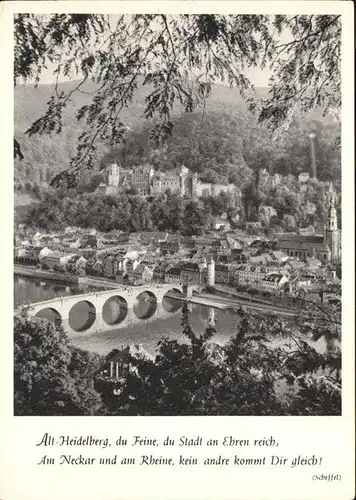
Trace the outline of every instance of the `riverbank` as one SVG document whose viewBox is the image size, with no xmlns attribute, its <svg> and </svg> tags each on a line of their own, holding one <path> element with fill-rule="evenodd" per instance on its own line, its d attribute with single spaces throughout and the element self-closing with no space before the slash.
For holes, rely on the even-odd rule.
<svg viewBox="0 0 356 500">
<path fill-rule="evenodd" d="M 57 273 L 53 271 L 39 269 L 34 267 L 14 265 L 14 275 L 29 277 L 51 281 L 62 284 L 69 285 L 78 285 L 83 284 L 103 289 L 107 288 L 111 288 L 115 289 L 119 286 L 116 282 L 107 280 L 103 278 L 99 278 L 88 276 L 81 277 L 68 274 Z"/>
<path fill-rule="evenodd" d="M 280 315 L 289 316 L 293 316 L 297 314 L 297 312 L 288 308 L 276 306 L 269 304 L 254 303 L 253 301 L 240 299 L 236 297 L 230 298 L 210 293 L 202 293 L 197 296 L 194 296 L 187 299 L 187 302 L 223 310 L 232 310 L 242 306 L 246 308 L 260 312 L 268 312 Z"/>
<path fill-rule="evenodd" d="M 60 283 L 71 285 L 80 283 L 77 276 L 56 273 L 51 271 L 47 271 L 33 267 L 14 265 L 14 275 L 29 277 L 53 281 Z"/>
</svg>

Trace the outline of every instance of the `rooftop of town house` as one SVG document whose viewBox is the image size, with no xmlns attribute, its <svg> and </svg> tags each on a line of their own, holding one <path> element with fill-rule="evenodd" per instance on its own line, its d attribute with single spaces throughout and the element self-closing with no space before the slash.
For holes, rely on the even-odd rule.
<svg viewBox="0 0 356 500">
<path fill-rule="evenodd" d="M 265 241 L 260 238 L 254 238 L 249 244 L 250 247 L 260 247 L 263 243 Z"/>
<path fill-rule="evenodd" d="M 322 265 L 321 261 L 319 259 L 315 258 L 310 258 L 308 259 L 307 260 L 307 265 L 310 267 L 318 266 L 316 267 L 318 267 Z"/>
<path fill-rule="evenodd" d="M 181 237 L 181 244 L 192 247 L 193 246 L 195 245 L 195 239 L 194 239 L 191 237 Z"/>
<path fill-rule="evenodd" d="M 256 256 L 251 256 L 249 262 L 255 264 L 262 263 L 266 263 L 270 261 L 270 259 L 265 259 L 267 258 L 263 255 L 258 255 Z"/>
<path fill-rule="evenodd" d="M 166 274 L 169 275 L 176 276 L 180 276 L 181 270 L 181 268 L 176 267 L 172 267 L 166 271 Z"/>
<path fill-rule="evenodd" d="M 263 278 L 264 281 L 272 282 L 276 282 L 276 283 L 280 282 L 284 275 L 275 273 L 270 273 L 272 274 L 268 274 L 265 276 Z"/>
<path fill-rule="evenodd" d="M 158 261 L 157 264 L 154 269 L 158 272 L 160 271 L 164 271 L 166 269 L 170 266 L 172 266 L 172 264 L 170 262 L 166 261 Z"/>
<path fill-rule="evenodd" d="M 216 264 L 228 264 L 229 260 L 229 256 L 227 255 L 219 255 L 217 258 Z"/>
<path fill-rule="evenodd" d="M 152 240 L 157 242 L 164 241 L 167 239 L 168 233 L 166 232 L 148 231 L 144 231 L 146 232 L 142 232 L 138 233 L 138 237 L 139 237 L 141 241 L 147 240 Z"/>
<path fill-rule="evenodd" d="M 182 239 L 180 234 L 168 234 L 166 241 L 169 242 L 181 242 L 181 238 Z"/>
<path fill-rule="evenodd" d="M 294 233 L 277 233 L 276 237 L 279 243 L 284 242 L 292 241 L 294 242 L 315 243 L 319 243 L 323 242 L 323 235 L 315 235 L 317 234 L 309 235 L 302 235 Z"/>
<path fill-rule="evenodd" d="M 232 255 L 239 255 L 244 252 L 243 248 L 232 248 L 231 251 Z"/>
<path fill-rule="evenodd" d="M 250 221 L 246 222 L 246 227 L 261 227 L 261 225 L 260 221 Z"/>
<path fill-rule="evenodd" d="M 316 279 L 316 274 L 308 272 L 306 269 L 303 273 L 303 271 L 299 274 L 299 278 L 302 279 Z"/>
<path fill-rule="evenodd" d="M 184 265 L 188 262 L 185 260 L 179 260 L 176 264 L 175 266 L 180 268 L 184 266 L 186 266 Z"/>
<path fill-rule="evenodd" d="M 253 265 L 247 264 L 242 264 L 238 266 L 238 271 L 252 272 L 256 273 L 257 272 L 261 272 L 261 268 L 262 267 Z"/>
<path fill-rule="evenodd" d="M 290 260 L 292 261 L 288 261 L 283 267 L 290 268 L 293 270 L 297 270 L 305 267 L 305 263 L 303 262 L 298 261 L 294 260 Z"/>
<path fill-rule="evenodd" d="M 146 271 L 152 271 L 152 269 L 146 265 L 142 263 L 140 263 L 133 271 L 133 273 L 140 274 Z"/>
<path fill-rule="evenodd" d="M 199 269 L 199 264 L 197 263 L 189 262 L 185 262 L 181 269 L 184 270 L 191 270 L 198 271 Z"/>
<path fill-rule="evenodd" d="M 220 272 L 228 272 L 229 270 L 228 266 L 223 264 L 216 264 L 215 267 L 215 271 Z"/>
<path fill-rule="evenodd" d="M 312 250 L 318 251 L 322 251 L 329 252 L 329 248 L 326 243 L 317 241 L 313 242 L 309 241 L 293 240 L 284 240 L 279 242 L 279 244 L 283 249 L 290 250 L 295 250 L 314 251 Z"/>
<path fill-rule="evenodd" d="M 55 250 L 48 254 L 44 255 L 44 259 L 53 258 L 58 258 L 67 257 L 71 255 L 71 254 L 66 253 L 58 250 Z"/>
<path fill-rule="evenodd" d="M 194 241 L 195 246 L 208 246 L 212 244 L 212 238 L 206 237 L 202 237 L 200 238 L 196 238 Z"/>
<path fill-rule="evenodd" d="M 151 268 L 149 269 L 154 269 L 158 264 L 157 265 L 156 260 L 144 258 L 146 259 L 142 260 L 140 264 L 141 264 L 145 266 Z"/>
<path fill-rule="evenodd" d="M 281 251 L 275 250 L 276 251 L 272 251 L 271 254 L 273 256 L 277 259 L 288 259 L 289 257 L 285 253 Z"/>
<path fill-rule="evenodd" d="M 304 287 L 308 292 L 313 293 L 317 293 L 323 291 L 324 291 L 324 285 L 316 282 L 317 283 L 312 283 L 303 285 L 303 289 Z"/>
<path fill-rule="evenodd" d="M 137 250 L 133 251 L 127 251 L 124 255 L 124 259 L 135 260 L 137 260 L 139 257 L 139 251 Z"/>
<path fill-rule="evenodd" d="M 303 236 L 310 236 L 314 235 L 315 231 L 313 227 L 310 227 L 306 228 L 299 228 L 299 234 Z"/>
<path fill-rule="evenodd" d="M 111 253 L 107 254 L 104 254 L 104 260 L 107 261 L 121 261 L 122 259 L 122 254 L 116 253 Z"/>
</svg>

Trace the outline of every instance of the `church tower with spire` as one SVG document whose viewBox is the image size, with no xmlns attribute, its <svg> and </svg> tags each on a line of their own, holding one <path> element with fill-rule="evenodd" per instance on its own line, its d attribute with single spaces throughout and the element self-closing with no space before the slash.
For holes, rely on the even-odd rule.
<svg viewBox="0 0 356 500">
<path fill-rule="evenodd" d="M 336 194 L 333 188 L 332 183 L 330 183 L 329 188 L 326 194 L 326 202 L 327 214 L 326 219 L 324 225 L 324 241 L 328 246 L 330 250 L 331 254 L 331 261 L 336 261 L 340 259 L 341 253 L 341 237 L 337 222 L 337 214 L 335 206 L 336 198 Z"/>
</svg>

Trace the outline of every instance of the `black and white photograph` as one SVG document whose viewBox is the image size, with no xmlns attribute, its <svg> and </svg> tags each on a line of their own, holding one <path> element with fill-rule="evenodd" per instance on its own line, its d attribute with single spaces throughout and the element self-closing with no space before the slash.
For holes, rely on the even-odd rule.
<svg viewBox="0 0 356 500">
<path fill-rule="evenodd" d="M 13 16 L 14 145 L 13 330 L 13 416 L 163 416 L 168 417 L 189 416 L 341 416 L 342 393 L 341 360 L 342 247 L 341 86 L 342 16 L 338 14 L 302 14 L 295 14 L 178 14 L 18 13 Z"/>
</svg>

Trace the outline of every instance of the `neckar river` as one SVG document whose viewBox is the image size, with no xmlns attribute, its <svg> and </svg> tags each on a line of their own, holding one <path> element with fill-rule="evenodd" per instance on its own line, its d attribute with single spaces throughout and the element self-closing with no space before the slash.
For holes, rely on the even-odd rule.
<svg viewBox="0 0 356 500">
<path fill-rule="evenodd" d="M 181 319 L 181 308 L 177 309 L 177 302 L 173 300 L 174 304 L 173 312 L 167 313 L 167 317 L 148 322 L 138 319 L 136 324 L 124 328 L 116 327 L 112 330 L 89 336 L 82 332 L 71 338 L 72 344 L 87 350 L 104 355 L 121 345 L 134 344 L 141 344 L 153 355 L 159 340 L 164 336 L 183 342 L 187 341 L 182 334 Z M 24 304 L 42 301 L 61 296 L 79 294 L 89 291 L 97 291 L 99 288 L 68 286 L 34 278 L 14 276 L 14 307 Z M 222 345 L 226 343 L 236 331 L 237 318 L 235 313 L 194 304 L 190 304 L 190 325 L 196 333 L 202 333 L 211 320 L 215 321 L 215 326 L 218 332 L 214 337 L 213 341 Z M 167 303 L 167 309 L 170 309 L 169 305 L 170 299 L 164 299 Z M 76 318 L 80 323 L 80 317 Z"/>
</svg>

